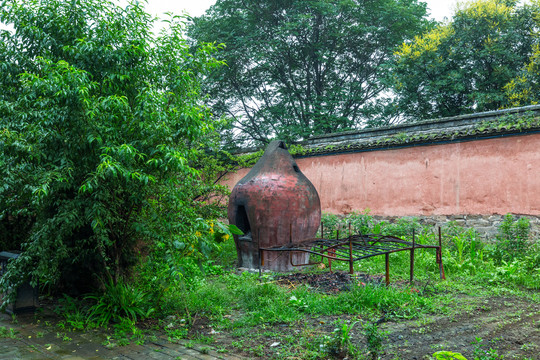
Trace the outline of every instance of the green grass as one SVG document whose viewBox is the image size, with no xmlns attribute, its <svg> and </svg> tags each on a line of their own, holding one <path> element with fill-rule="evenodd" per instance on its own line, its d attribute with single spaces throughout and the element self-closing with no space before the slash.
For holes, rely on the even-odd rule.
<svg viewBox="0 0 540 360">
<path fill-rule="evenodd" d="M 333 295 L 319 293 L 301 285 L 292 290 L 275 284 L 271 275 L 260 276 L 245 272 L 239 275 L 227 270 L 217 276 L 209 276 L 188 294 L 185 307 L 190 312 L 209 317 L 225 328 L 255 327 L 262 324 L 293 323 L 308 316 L 361 315 L 371 318 L 386 317 L 411 319 L 426 313 L 444 312 L 451 303 L 447 293 L 466 294 L 479 297 L 488 294 L 529 296 L 533 298 L 539 296 L 529 292 L 527 288 L 537 289 L 539 283 L 534 275 L 531 282 L 531 273 L 523 270 L 531 267 L 527 259 L 515 259 L 513 263 L 496 263 L 485 246 L 477 243 L 477 234 L 472 230 L 461 229 L 453 223 L 443 234 L 443 260 L 448 281 L 440 281 L 434 249 L 416 250 L 415 255 L 415 283 L 409 286 L 403 283 L 409 280 L 410 252 L 395 253 L 390 255 L 390 271 L 391 283 L 400 286 L 386 286 L 374 284 L 354 284 L 351 291 L 346 291 Z M 401 220 L 394 224 L 388 224 L 377 229 L 382 233 L 403 235 L 407 231 L 415 230 L 418 243 L 427 244 L 438 244 L 438 238 L 431 228 L 422 228 L 414 218 Z M 385 271 L 384 257 L 378 256 L 355 263 L 355 271 L 376 275 L 383 275 Z M 231 241 L 224 245 L 213 261 L 212 266 L 221 265 L 223 269 L 230 269 L 235 255 L 234 245 Z M 332 266 L 335 271 L 348 271 L 348 263 L 334 261 Z M 222 318 L 233 310 L 239 314 L 233 324 Z M 365 214 L 356 215 L 363 218 L 360 224 L 374 224 Z M 331 218 L 331 222 L 337 222 L 336 218 Z"/>
<path fill-rule="evenodd" d="M 17 331 L 12 328 L 8 328 L 4 326 L 0 326 L 0 338 L 5 338 L 16 339 L 18 331 Z"/>
<path fill-rule="evenodd" d="M 274 354 L 276 359 L 299 356 L 304 359 L 326 358 L 320 347 L 330 342 L 333 332 L 322 332 L 305 319 L 331 318 L 362 319 L 362 326 L 371 331 L 372 347 L 377 347 L 383 336 L 377 333 L 375 328 L 369 326 L 379 319 L 399 321 L 403 319 L 418 319 L 418 332 L 429 331 L 429 320 L 432 315 L 449 315 L 485 306 L 484 299 L 495 296 L 523 297 L 535 302 L 540 301 L 540 296 L 536 290 L 540 287 L 538 248 L 533 244 L 530 251 L 506 261 L 509 257 L 500 258 L 500 249 L 496 243 L 482 243 L 476 231 L 451 225 L 443 230 L 443 261 L 447 280 L 441 282 L 434 249 L 419 250 L 415 251 L 415 282 L 409 285 L 410 252 L 395 253 L 390 255 L 390 272 L 391 286 L 355 283 L 350 291 L 344 291 L 331 295 L 318 292 L 306 286 L 297 286 L 291 289 L 275 284 L 272 275 L 264 275 L 261 279 L 257 274 L 225 272 L 218 276 L 210 276 L 190 293 L 186 307 L 192 312 L 211 318 L 221 330 L 230 331 L 236 343 L 245 346 L 248 339 L 268 338 L 279 324 L 291 327 L 300 326 L 303 330 L 295 336 L 283 335 L 281 341 L 288 344 Z M 422 227 L 413 219 L 405 219 L 393 224 L 383 224 L 376 229 L 382 233 L 404 236 L 405 232 L 415 228 L 416 242 L 424 244 L 438 244 L 438 236 L 432 229 Z M 383 277 L 385 271 L 384 257 L 378 256 L 355 263 L 355 271 Z M 222 263 L 224 269 L 230 268 L 235 249 L 230 242 L 215 259 L 214 265 Z M 348 271 L 348 263 L 334 261 L 332 265 L 333 271 Z M 261 356 L 261 348 L 253 347 L 247 351 L 253 356 Z M 374 226 L 374 221 L 363 219 L 357 224 Z M 353 356 L 354 345 L 350 353 L 351 358 L 362 358 L 361 351 Z M 460 303 L 462 297 L 468 298 L 466 306 Z M 366 332 L 366 346 L 370 344 L 369 336 Z M 233 321 L 228 320 L 231 313 L 235 313 Z M 365 347 L 363 353 L 374 353 Z M 335 217 L 326 222 L 338 222 Z M 265 332 L 264 328 L 273 329 Z"/>
<path fill-rule="evenodd" d="M 292 290 L 274 283 L 270 275 L 260 279 L 258 275 L 245 272 L 240 275 L 232 273 L 211 278 L 189 294 L 187 306 L 190 312 L 211 318 L 226 329 L 258 326 L 262 324 L 289 324 L 303 319 L 307 316 L 314 317 L 346 314 L 353 315 L 361 315 L 375 318 L 383 316 L 397 318 L 413 318 L 422 313 L 437 311 L 436 305 L 431 298 L 411 290 L 408 286 L 397 288 L 380 285 L 353 283 L 351 290 L 330 295 L 313 291 L 305 286 L 299 286 Z M 232 311 L 236 311 L 238 315 L 233 324 L 223 318 Z"/>
<path fill-rule="evenodd" d="M 416 320 L 418 335 L 428 330 L 433 316 L 452 316 L 486 306 L 485 299 L 495 296 L 508 297 L 522 297 L 534 302 L 540 302 L 540 251 L 535 243 L 526 244 L 530 247 L 519 256 L 510 256 L 503 253 L 508 246 L 509 236 L 504 237 L 503 248 L 495 243 L 481 243 L 475 231 L 451 225 L 443 229 L 443 260 L 447 281 L 440 280 L 434 249 L 416 250 L 415 255 L 415 282 L 409 285 L 410 255 L 409 251 L 390 254 L 390 287 L 375 283 L 364 284 L 356 280 L 348 290 L 328 295 L 301 284 L 291 288 L 278 285 L 273 274 L 235 273 L 236 250 L 232 239 L 221 244 L 210 259 L 201 262 L 187 261 L 179 265 L 191 278 L 169 284 L 163 284 L 157 301 L 151 304 L 158 310 L 152 315 L 165 319 L 174 315 L 175 321 L 163 320 L 160 325 L 173 342 L 187 337 L 195 341 L 203 339 L 190 333 L 189 329 L 197 319 L 205 318 L 213 329 L 228 334 L 233 339 L 229 346 L 221 349 L 233 352 L 243 351 L 246 356 L 269 357 L 279 359 L 294 357 L 305 359 L 322 359 L 332 357 L 324 348 L 332 348 L 347 352 L 349 358 L 367 358 L 380 351 L 384 336 L 375 325 L 379 320 L 389 321 Z M 421 227 L 415 219 L 402 219 L 393 224 L 377 224 L 365 213 L 348 217 L 356 225 L 382 233 L 406 237 L 407 232 L 415 230 L 417 243 L 438 245 L 438 237 L 432 228 Z M 385 272 L 384 256 L 377 256 L 354 263 L 354 271 L 383 277 Z M 65 317 L 69 328 L 79 328 L 80 319 L 87 310 L 66 300 L 63 305 L 72 315 Z M 132 323 L 118 331 L 133 341 L 143 341 Z M 349 341 L 348 332 L 362 332 L 364 341 L 363 346 Z M 333 261 L 333 271 L 348 271 L 348 263 Z M 277 342 L 281 344 L 269 350 L 260 346 L 264 341 Z M 501 231 L 515 231 L 516 227 L 507 223 Z M 326 224 L 340 222 L 339 218 L 333 217 Z M 522 237 L 525 225 L 522 220 L 519 230 Z M 341 321 L 333 327 L 330 323 L 337 319 Z M 329 270 L 307 269 L 312 272 Z M 149 308 L 144 304 L 140 304 L 140 308 Z"/>
</svg>

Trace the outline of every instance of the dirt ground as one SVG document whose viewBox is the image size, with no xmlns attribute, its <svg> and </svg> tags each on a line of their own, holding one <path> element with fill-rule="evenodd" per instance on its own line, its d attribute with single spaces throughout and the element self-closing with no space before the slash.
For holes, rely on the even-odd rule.
<svg viewBox="0 0 540 360">
<path fill-rule="evenodd" d="M 503 355 L 505 359 L 540 359 L 540 305 L 519 298 L 499 297 L 485 298 L 481 300 L 464 297 L 458 300 L 465 306 L 449 315 L 429 317 L 421 321 L 391 322 L 384 324 L 383 328 L 389 332 L 386 353 L 383 359 L 392 359 L 394 355 L 398 355 L 403 359 L 421 359 L 440 350 L 446 350 L 458 352 L 470 359 L 475 355 L 475 348 L 481 348 L 480 353 L 485 353 L 491 348 L 496 349 L 499 355 Z M 476 339 L 481 339 L 481 343 L 474 344 Z"/>
<path fill-rule="evenodd" d="M 457 352 L 469 359 L 496 359 L 487 355 L 491 348 L 506 359 L 540 359 L 540 304 L 523 297 L 505 296 L 475 296 L 459 294 L 453 303 L 456 305 L 447 310 L 444 315 L 431 315 L 412 320 L 380 320 L 379 329 L 385 332 L 384 349 L 379 359 L 430 359 L 434 352 L 443 350 Z M 192 334 L 212 335 L 216 341 L 213 345 L 226 349 L 231 353 L 254 359 L 288 358 L 293 359 L 304 359 L 302 353 L 293 351 L 295 344 L 285 344 L 290 337 L 315 338 L 333 332 L 335 320 L 347 320 L 347 317 L 322 317 L 308 318 L 301 322 L 289 325 L 282 324 L 251 329 L 249 336 L 223 332 L 216 333 L 204 318 L 195 323 Z M 319 291 L 334 293 L 338 291 L 347 291 L 350 281 L 348 274 L 340 273 L 311 275 L 298 273 L 278 278 L 277 282 L 285 286 L 289 286 L 300 283 L 317 284 Z M 367 352 L 366 338 L 360 326 L 351 331 L 352 342 Z M 366 276 L 363 281 L 382 281 L 381 277 L 370 278 Z"/>
</svg>

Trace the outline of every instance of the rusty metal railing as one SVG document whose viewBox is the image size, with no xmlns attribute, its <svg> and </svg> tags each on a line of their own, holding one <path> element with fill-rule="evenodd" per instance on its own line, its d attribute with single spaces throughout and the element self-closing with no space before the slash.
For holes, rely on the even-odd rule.
<svg viewBox="0 0 540 360">
<path fill-rule="evenodd" d="M 390 282 L 389 267 L 389 254 L 404 251 L 410 251 L 410 283 L 414 278 L 414 255 L 416 250 L 427 249 L 436 249 L 436 262 L 439 266 L 440 279 L 445 279 L 444 269 L 442 259 L 442 243 L 441 230 L 439 226 L 439 245 L 430 245 L 418 244 L 415 239 L 415 235 L 413 230 L 412 241 L 407 241 L 394 236 L 371 234 L 362 234 L 350 235 L 344 238 L 339 238 L 339 230 L 335 239 L 315 238 L 301 240 L 293 243 L 292 238 L 289 243 L 285 245 L 268 248 L 259 248 L 259 256 L 260 262 L 259 271 L 264 265 L 264 252 L 289 252 L 290 265 L 295 266 L 300 266 L 321 264 L 324 258 L 328 259 L 330 272 L 332 269 L 331 265 L 332 261 L 344 261 L 349 263 L 349 273 L 354 274 L 354 262 L 368 258 L 381 255 L 385 255 L 385 281 L 388 286 Z M 321 261 L 298 264 L 293 263 L 293 252 L 302 252 L 312 254 L 320 257 Z"/>
</svg>

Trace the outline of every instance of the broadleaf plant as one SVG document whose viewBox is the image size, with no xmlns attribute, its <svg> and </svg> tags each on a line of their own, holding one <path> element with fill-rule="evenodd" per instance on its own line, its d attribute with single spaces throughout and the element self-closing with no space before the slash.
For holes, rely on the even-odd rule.
<svg viewBox="0 0 540 360">
<path fill-rule="evenodd" d="M 17 244 L 22 253 L 8 268 L 0 283 L 3 290 L 13 289 L 25 279 L 53 288 L 60 286 L 76 291 L 88 291 L 111 280 L 115 283 L 130 271 L 139 254 L 150 251 L 174 251 L 181 257 L 183 253 L 174 243 L 192 244 L 198 240 L 193 234 L 201 215 L 213 206 L 197 200 L 215 190 L 211 176 L 205 176 L 204 159 L 215 138 L 211 117 L 199 94 L 199 81 L 210 69 L 222 65 L 213 56 L 215 45 L 202 43 L 196 48 L 189 48 L 184 41 L 184 18 L 172 16 L 158 35 L 152 33 L 155 22 L 139 1 L 132 1 L 125 8 L 105 0 L 0 0 L 0 20 L 5 26 L 0 32 L 0 176 L 0 230 L 19 227 L 26 231 Z M 7 232 L 0 239 L 12 236 Z"/>
</svg>

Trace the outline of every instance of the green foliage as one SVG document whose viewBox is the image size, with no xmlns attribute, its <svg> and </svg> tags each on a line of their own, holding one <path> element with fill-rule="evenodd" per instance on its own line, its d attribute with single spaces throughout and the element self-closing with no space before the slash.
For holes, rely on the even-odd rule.
<svg viewBox="0 0 540 360">
<path fill-rule="evenodd" d="M 358 349 L 356 347 L 351 341 L 351 331 L 357 322 L 350 323 L 346 321 L 335 321 L 336 327 L 330 336 L 328 336 L 325 342 L 321 347 L 326 353 L 333 357 L 339 358 L 354 357 L 358 353 Z"/>
<path fill-rule="evenodd" d="M 538 276 L 532 276 L 539 268 L 524 266 L 527 256 L 516 258 L 516 262 L 495 266 L 490 255 L 492 249 L 489 244 L 481 245 L 479 236 L 473 229 L 464 229 L 454 222 L 443 228 L 443 260 L 448 277 L 448 281 L 438 281 L 439 274 L 434 251 L 417 251 L 415 256 L 416 282 L 407 287 L 403 285 L 402 279 L 408 279 L 409 253 L 391 254 L 390 262 L 392 286 L 386 287 L 383 283 L 354 281 L 350 290 L 332 294 L 321 293 L 308 286 L 297 285 L 291 288 L 277 284 L 273 275 L 269 274 L 236 273 L 225 268 L 230 257 L 222 252 L 235 253 L 234 243 L 227 239 L 211 252 L 212 261 L 198 262 L 189 257 L 178 263 L 184 270 L 176 270 L 176 283 L 164 273 L 148 271 L 140 274 L 142 284 L 153 284 L 143 290 L 153 299 L 152 287 L 159 283 L 143 280 L 151 275 L 166 279 L 159 293 L 162 300 L 146 300 L 156 307 L 156 314 L 167 318 L 165 330 L 171 342 L 186 337 L 194 319 L 207 318 L 214 330 L 233 333 L 235 338 L 234 346 L 255 356 L 268 356 L 268 352 L 258 346 L 247 347 L 247 343 L 253 340 L 253 334 L 277 328 L 299 326 L 307 318 L 340 318 L 345 321 L 338 322 L 326 333 L 316 324 L 317 331 L 310 331 L 308 325 L 288 340 L 279 340 L 279 357 L 298 356 L 305 358 L 340 358 L 337 353 L 348 354 L 348 358 L 368 358 L 382 355 L 386 334 L 377 327 L 377 320 L 420 319 L 425 315 L 446 313 L 450 301 L 461 308 L 464 294 L 484 292 L 492 296 L 496 293 L 504 294 L 509 291 L 516 291 L 516 285 L 531 287 L 531 282 L 538 284 Z M 401 232 L 416 227 L 418 240 L 430 244 L 437 243 L 432 227 L 420 226 L 417 219 L 405 218 L 392 223 L 379 223 L 379 230 Z M 376 277 L 384 273 L 384 257 L 375 257 L 359 262 L 360 270 Z M 480 359 L 495 358 L 496 351 L 478 344 L 479 352 L 475 355 Z M 354 322 L 356 317 L 363 320 L 363 332 Z M 357 341 L 366 341 L 366 346 L 361 348 Z M 357 217 L 364 218 L 368 213 L 357 213 Z M 125 334 L 132 334 L 126 324 Z M 453 353 L 454 359 L 459 359 L 457 353 Z M 462 248 L 460 261 L 458 248 Z M 337 222 L 343 218 L 332 218 Z M 131 335 L 126 337 L 133 342 Z"/>
<path fill-rule="evenodd" d="M 345 226 L 342 218 L 334 214 L 328 213 L 323 213 L 321 219 L 322 228 L 323 234 L 320 233 L 321 229 L 319 229 L 319 236 L 324 237 L 332 237 L 336 236 L 336 232 L 338 228 Z"/>
<path fill-rule="evenodd" d="M 383 343 L 386 338 L 386 334 L 384 332 L 380 331 L 376 323 L 366 323 L 363 327 L 366 338 L 367 344 L 367 348 L 372 359 L 378 359 L 383 349 Z"/>
<path fill-rule="evenodd" d="M 193 235 L 194 239 L 188 243 L 175 241 L 172 248 L 162 248 L 149 254 L 136 268 L 136 287 L 149 296 L 148 300 L 159 315 L 165 315 L 176 312 L 178 308 L 185 310 L 189 318 L 189 310 L 186 310 L 190 292 L 204 284 L 207 276 L 224 274 L 226 269 L 234 267 L 236 263 L 236 251 L 232 234 L 240 232 L 234 225 L 225 225 L 219 222 L 199 219 Z"/>
<path fill-rule="evenodd" d="M 340 230 L 340 237 L 348 236 L 349 229 L 351 233 L 361 233 L 365 234 L 373 232 L 376 225 L 373 217 L 369 214 L 370 210 L 368 208 L 362 212 L 352 212 L 344 216 L 339 216 L 334 214 L 328 213 L 323 214 L 321 220 L 325 237 L 333 237 L 337 236 L 337 231 Z"/>
<path fill-rule="evenodd" d="M 540 45 L 538 43 L 534 45 L 532 53 L 527 64 L 525 64 L 516 76 L 504 87 L 505 93 L 509 106 L 514 107 L 539 104 L 540 98 L 540 85 L 537 80 L 540 73 Z M 537 16 L 536 21 L 540 20 Z"/>
<path fill-rule="evenodd" d="M 137 318 L 142 319 L 154 311 L 149 306 L 149 298 L 136 289 L 124 284 L 108 285 L 104 294 L 87 295 L 83 301 L 65 295 L 59 301 L 59 305 L 54 311 L 66 320 L 57 323 L 61 331 L 83 331 L 96 328 L 100 326 L 105 327 L 111 325 L 115 332 L 102 344 L 110 348 L 130 344 L 132 341 L 139 345 L 144 343 L 145 337 L 142 331 L 136 326 Z M 64 339 L 69 339 L 68 335 L 64 335 Z M 142 308 L 149 309 L 143 312 Z"/>
<path fill-rule="evenodd" d="M 69 324 L 69 327 L 78 330 L 83 330 L 87 327 L 92 328 L 94 324 L 91 321 L 88 317 L 88 307 L 81 302 L 69 296 L 65 295 L 58 300 L 59 306 L 55 310 L 56 313 L 64 318 L 66 323 Z"/>
<path fill-rule="evenodd" d="M 530 226 L 529 220 L 527 218 L 523 217 L 516 220 L 512 214 L 506 214 L 503 221 L 499 226 L 498 233 L 496 240 L 496 248 L 493 255 L 499 264 L 503 261 L 511 261 L 518 257 L 523 257 L 529 248 Z"/>
<path fill-rule="evenodd" d="M 185 257 L 166 272 L 164 267 L 173 263 L 165 261 L 153 268 L 146 266 L 137 269 L 137 289 L 147 295 L 143 308 L 153 307 L 157 310 L 151 314 L 167 319 L 161 323 L 170 340 L 174 342 L 187 337 L 194 319 L 206 318 L 217 331 L 232 332 L 237 340 L 234 346 L 257 356 L 269 356 L 259 345 L 247 349 L 243 337 L 251 337 L 255 333 L 276 327 L 297 326 L 307 318 L 327 317 L 347 319 L 334 324 L 329 333 L 321 333 L 321 326 L 314 333 L 306 326 L 301 333 L 292 335 L 290 342 L 283 340 L 279 348 L 281 357 L 300 355 L 311 358 L 344 358 L 375 358 L 383 353 L 386 335 L 377 325 L 376 319 L 389 320 L 422 318 L 426 314 L 444 314 L 450 301 L 458 304 L 464 293 L 484 291 L 493 297 L 494 290 L 504 293 L 521 285 L 530 286 L 531 281 L 539 283 L 532 275 L 538 268 L 524 266 L 527 256 L 516 258 L 515 263 L 502 264 L 497 267 L 493 265 L 489 246 L 483 247 L 485 255 L 480 256 L 479 236 L 474 230 L 462 228 L 454 222 L 443 228 L 444 255 L 443 259 L 449 280 L 439 282 L 434 251 L 417 251 L 415 259 L 417 281 L 408 288 L 398 279 L 408 279 L 408 253 L 391 255 L 392 286 L 386 287 L 383 283 L 354 281 L 350 290 L 332 294 L 321 293 L 307 286 L 299 285 L 291 288 L 277 284 L 273 275 L 267 274 L 237 273 L 226 269 L 230 256 L 221 253 L 236 251 L 231 239 L 218 244 L 209 255 L 211 259 L 199 262 L 192 257 Z M 108 339 L 108 346 L 145 341 L 133 320 L 125 313 L 112 324 L 116 334 Z M 361 262 L 362 270 L 376 277 L 384 272 L 384 257 L 375 257 Z M 74 315 L 66 318 L 66 327 L 76 327 L 78 313 L 88 314 L 88 304 L 69 305 L 69 301 L 64 304 Z M 412 224 L 418 223 L 417 219 L 405 218 L 392 224 L 383 223 L 379 230 L 384 231 L 386 226 L 397 226 L 397 230 L 410 229 Z M 496 351 L 477 343 L 478 352 L 474 355 L 480 359 L 496 359 Z M 434 235 L 429 227 L 418 229 L 418 239 L 425 239 L 427 243 L 434 244 Z M 208 233 L 204 236 L 213 236 L 209 229 L 216 228 L 216 223 L 205 222 L 199 229 Z M 460 262 L 456 236 L 463 242 Z M 354 318 L 362 319 L 364 324 L 362 333 Z M 362 349 L 356 341 L 363 338 L 367 345 Z M 475 272 L 468 267 L 466 263 L 475 264 Z M 362 212 L 356 216 L 367 216 Z M 456 352 L 453 359 L 459 359 Z M 151 275 L 157 279 L 149 280 Z"/>
<path fill-rule="evenodd" d="M 398 96 L 397 100 L 393 105 L 393 109 L 409 120 L 429 119 L 497 109 L 508 104 L 504 89 L 518 74 L 531 55 L 537 40 L 537 21 L 540 10 L 537 3 L 518 5 L 518 1 L 508 0 L 478 0 L 467 3 L 457 10 L 449 22 L 440 24 L 430 31 L 410 42 L 405 42 L 395 54 L 395 61 L 389 74 L 389 80 Z"/>
<path fill-rule="evenodd" d="M 346 291 L 333 295 L 328 295 L 315 292 L 305 287 L 298 287 L 291 291 L 272 282 L 272 277 L 265 277 L 260 282 L 258 275 L 246 273 L 239 275 L 229 273 L 218 277 L 214 277 L 200 284 L 186 295 L 186 301 L 181 303 L 177 300 L 177 311 L 181 309 L 183 314 L 196 314 L 218 320 L 233 309 L 241 310 L 239 316 L 232 324 L 227 319 L 222 326 L 235 327 L 256 326 L 262 324 L 291 323 L 303 319 L 307 316 L 348 314 L 385 313 L 388 318 L 413 318 L 423 312 L 433 310 L 432 302 L 417 292 L 405 290 L 396 290 L 382 285 L 364 284 L 355 284 L 350 291 Z"/>
<path fill-rule="evenodd" d="M 484 261 L 484 256 L 486 252 L 486 245 L 480 240 L 480 236 L 473 228 L 465 229 L 459 226 L 454 222 L 451 222 L 445 229 L 446 237 L 449 241 L 446 245 L 453 254 L 445 263 L 447 270 L 451 272 L 455 271 L 460 273 L 467 272 L 471 275 L 475 275 L 477 269 L 483 265 Z"/>
<path fill-rule="evenodd" d="M 127 345 L 131 343 L 131 341 L 138 345 L 142 345 L 144 342 L 144 335 L 140 329 L 136 327 L 136 321 L 126 317 L 122 317 L 124 318 L 120 318 L 118 323 L 114 324 L 114 335 L 118 340 L 118 345 Z"/>
<path fill-rule="evenodd" d="M 202 295 L 197 293 L 198 289 L 207 288 L 207 278 L 218 275 L 226 275 L 228 271 L 236 266 L 236 248 L 229 227 L 222 224 L 217 226 L 215 222 L 203 222 L 194 235 L 205 249 L 197 251 L 194 247 L 189 247 L 186 254 L 178 251 L 153 252 L 136 267 L 135 272 L 137 273 L 135 287 L 147 295 L 147 301 L 155 310 L 154 315 L 159 317 L 174 314 L 179 311 L 184 312 L 188 325 L 191 321 L 191 315 L 193 311 L 197 312 L 200 308 L 191 306 L 192 302 L 192 296 L 203 296 L 206 300 L 210 301 L 222 293 L 217 288 L 214 293 Z M 210 258 L 194 256 L 200 251 L 205 251 Z M 219 306 L 219 300 L 214 304 L 204 304 L 209 309 Z M 213 240 L 219 236 L 219 241 Z M 223 229 L 228 231 L 222 234 Z"/>
<path fill-rule="evenodd" d="M 442 227 L 443 255 L 444 268 L 447 276 L 466 276 L 476 280 L 495 284 L 508 283 L 534 289 L 540 288 L 540 260 L 539 243 L 530 240 L 530 225 L 527 218 L 516 219 L 511 215 L 507 215 L 501 225 L 496 239 L 483 239 L 475 229 L 462 227 L 453 221 Z M 366 211 L 362 213 L 353 213 L 347 216 L 339 216 L 332 214 L 323 214 L 322 220 L 326 237 L 336 237 L 336 229 L 340 228 L 340 237 L 348 236 L 348 223 L 358 222 L 367 224 L 367 233 L 391 235 L 410 240 L 414 229 L 416 242 L 420 244 L 438 245 L 438 237 L 434 227 L 421 225 L 417 218 L 405 217 L 396 219 L 391 222 L 386 221 L 376 222 Z M 434 279 L 439 277 L 438 265 L 434 262 L 432 253 L 428 251 L 417 251 L 415 257 L 415 278 L 420 279 Z M 409 258 L 408 253 L 391 254 L 392 277 L 407 279 L 409 275 Z M 381 273 L 385 271 L 384 262 L 378 256 L 355 263 L 355 269 L 371 273 Z M 332 262 L 333 269 L 348 271 L 348 265 L 342 262 Z M 353 233 L 357 230 L 351 227 Z"/>
<path fill-rule="evenodd" d="M 497 351 L 493 348 L 485 349 L 485 344 L 483 343 L 483 339 L 481 338 L 476 337 L 472 344 L 475 345 L 473 355 L 475 360 L 496 360 L 505 358 L 503 356 L 499 356 Z"/>
<path fill-rule="evenodd" d="M 4 326 L 0 326 L 0 338 L 6 338 L 13 339 L 17 339 L 17 333 L 19 332 L 12 328 L 7 328 Z"/>
<path fill-rule="evenodd" d="M 446 274 L 452 277 L 457 276 L 468 276 L 471 281 L 477 281 L 482 283 L 518 285 L 530 289 L 540 289 L 540 255 L 538 251 L 539 242 L 530 242 L 530 225 L 527 218 L 516 219 L 508 213 L 499 227 L 499 233 L 495 239 L 482 240 L 477 232 L 473 229 L 465 229 L 452 222 L 443 229 L 443 260 Z"/>
<path fill-rule="evenodd" d="M 417 235 L 421 233 L 423 229 L 419 222 L 417 218 L 413 217 L 403 217 L 398 219 L 392 223 L 388 223 L 384 222 L 380 224 L 381 230 L 382 235 L 390 235 L 403 238 L 408 239 L 412 238 L 413 232 Z"/>
<path fill-rule="evenodd" d="M 197 41 L 224 43 L 226 47 L 220 53 L 228 65 L 213 73 L 205 84 L 215 116 L 230 118 L 229 128 L 224 134 L 224 143 L 231 145 L 245 142 L 257 144 L 266 143 L 274 137 L 289 141 L 300 140 L 309 136 L 354 128 L 380 110 L 380 96 L 384 88 L 380 82 L 382 64 L 390 59 L 394 48 L 420 31 L 428 23 L 423 18 L 427 12 L 424 4 L 415 0 L 347 1 L 318 1 L 296 0 L 275 2 L 219 0 L 203 16 L 194 19 L 188 35 Z"/>
<path fill-rule="evenodd" d="M 173 260 L 188 254 L 200 258 L 210 246 L 194 234 L 202 216 L 215 216 L 219 209 L 205 201 L 215 188 L 213 175 L 220 168 L 204 153 L 216 140 L 209 111 L 201 103 L 199 80 L 211 69 L 222 64 L 211 56 L 217 47 L 207 43 L 191 50 L 183 39 L 183 18 L 172 17 L 159 35 L 152 35 L 153 19 L 136 0 L 123 8 L 105 0 L 74 1 L 48 0 L 0 1 L 0 21 L 14 29 L 0 31 L 0 168 L 0 226 L 24 230 L 18 246 L 25 252 L 15 261 L 11 262 L 0 284 L 5 291 L 30 277 L 34 281 L 53 288 L 60 284 L 67 290 L 84 292 L 99 284 L 99 279 L 113 279 L 116 283 L 123 275 L 127 275 L 139 256 L 155 251 L 157 257 Z M 87 288 L 70 288 L 84 283 Z M 167 257 L 172 251 L 180 254 Z"/>
<path fill-rule="evenodd" d="M 105 285 L 105 289 L 104 293 L 99 293 L 92 295 L 87 295 L 86 299 L 95 302 L 89 309 L 89 321 L 96 323 L 99 326 L 105 326 L 112 322 L 120 323 L 126 319 L 136 322 L 139 319 L 143 319 L 149 316 L 155 309 L 151 306 L 147 295 L 142 291 L 127 284 L 122 281 L 120 281 L 115 284 L 111 282 Z"/>
<path fill-rule="evenodd" d="M 467 360 L 464 356 L 459 353 L 448 351 L 440 351 L 433 354 L 433 355 L 436 360 Z"/>
<path fill-rule="evenodd" d="M 340 237 L 344 237 L 348 235 L 349 229 L 352 234 L 359 233 L 366 234 L 371 233 L 396 236 L 406 238 L 411 238 L 414 230 L 416 235 L 421 235 L 425 230 L 419 222 L 417 218 L 413 217 L 407 217 L 399 218 L 392 222 L 384 221 L 378 222 L 369 214 L 371 210 L 367 209 L 362 212 L 352 212 L 344 216 L 327 213 L 323 214 L 321 220 L 324 232 L 324 236 L 329 237 L 333 237 L 337 236 L 337 231 L 340 230 Z"/>
<path fill-rule="evenodd" d="M 0 249 L 5 250 L 19 250 L 21 245 L 28 236 L 34 220 L 32 216 L 18 215 L 20 216 L 8 216 L 0 217 Z"/>
<path fill-rule="evenodd" d="M 375 226 L 375 222 L 372 216 L 369 215 L 370 210 L 366 209 L 361 213 L 356 212 L 352 212 L 346 215 L 344 219 L 346 223 L 350 224 L 351 228 L 351 231 L 364 234 L 372 232 Z"/>
</svg>

